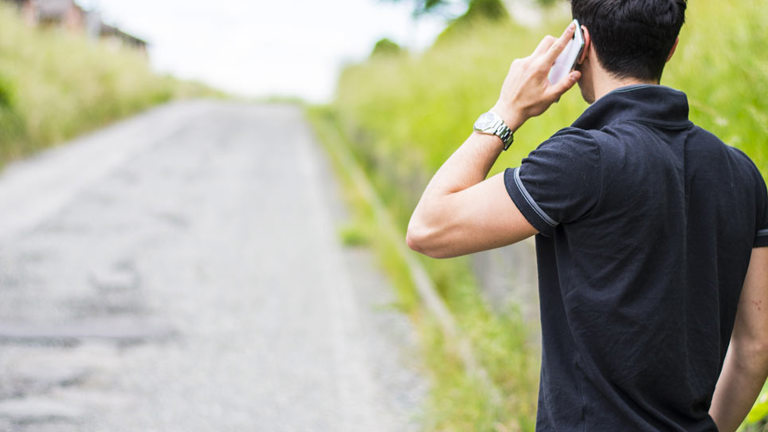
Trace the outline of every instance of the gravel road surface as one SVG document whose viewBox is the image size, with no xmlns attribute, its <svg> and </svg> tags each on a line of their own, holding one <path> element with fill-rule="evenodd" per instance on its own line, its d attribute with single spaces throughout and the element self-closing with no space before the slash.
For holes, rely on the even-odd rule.
<svg viewBox="0 0 768 432">
<path fill-rule="evenodd" d="M 297 107 L 197 101 L 166 105 L 7 168 L 0 176 L 0 431 L 372 431 L 419 431 L 427 383 L 421 375 L 416 337 L 407 319 L 392 309 L 393 293 L 366 251 L 343 249 L 335 230 L 345 216 L 330 169 Z"/>
</svg>

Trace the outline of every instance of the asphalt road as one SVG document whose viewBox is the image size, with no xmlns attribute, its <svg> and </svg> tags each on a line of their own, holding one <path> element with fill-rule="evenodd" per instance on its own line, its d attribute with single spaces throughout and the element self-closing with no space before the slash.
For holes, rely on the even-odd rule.
<svg viewBox="0 0 768 432">
<path fill-rule="evenodd" d="M 294 107 L 199 101 L 164 106 L 7 168 L 0 176 L 0 431 L 419 431 L 423 421 L 421 414 L 427 383 L 420 375 L 416 336 L 407 319 L 388 306 L 394 301 L 392 291 L 366 251 L 345 249 L 338 243 L 337 226 L 345 217 L 333 177 L 299 110 Z"/>
</svg>

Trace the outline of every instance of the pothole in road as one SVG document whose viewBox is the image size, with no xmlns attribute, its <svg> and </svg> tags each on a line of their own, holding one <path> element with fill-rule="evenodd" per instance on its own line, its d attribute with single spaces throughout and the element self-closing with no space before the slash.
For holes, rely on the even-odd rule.
<svg viewBox="0 0 768 432">
<path fill-rule="evenodd" d="M 0 361 L 0 430 L 12 430 L 17 431 L 70 430 L 62 426 L 78 424 L 90 410 L 90 405 L 98 405 L 100 398 L 88 397 L 90 389 L 98 388 L 99 376 L 118 367 L 120 363 L 119 349 L 104 343 L 85 343 L 69 348 L 57 346 L 5 346 L 3 357 Z"/>
<path fill-rule="evenodd" d="M 138 290 L 141 286 L 141 277 L 133 261 L 129 260 L 120 260 L 103 270 L 92 271 L 88 278 L 90 285 L 102 292 L 129 291 Z"/>
<path fill-rule="evenodd" d="M 55 422 L 76 423 L 86 414 L 80 409 L 70 404 L 65 403 L 46 397 L 35 397 L 33 398 L 11 399 L 0 401 L 0 418 L 12 424 L 19 426 L 29 426 L 38 424 Z"/>
<path fill-rule="evenodd" d="M 164 341 L 177 334 L 171 327 L 158 322 L 140 321 L 124 317 L 120 319 L 92 320 L 86 322 L 50 324 L 12 323 L 0 323 L 0 341 L 3 345 L 3 355 L 0 359 L 0 431 L 62 431 L 77 430 L 96 413 L 114 410 L 124 411 L 131 401 L 130 397 L 115 386 L 118 381 L 116 372 L 124 368 L 126 345 Z"/>
<path fill-rule="evenodd" d="M 49 358 L 42 362 L 34 362 L 35 356 L 30 359 L 25 359 L 24 363 L 9 366 L 5 372 L 8 376 L 2 378 L 4 382 L 0 389 L 0 400 L 4 399 L 21 398 L 31 395 L 43 394 L 55 388 L 75 386 L 84 382 L 91 372 L 91 368 L 83 364 L 62 364 L 61 360 L 66 357 L 59 354 L 56 359 Z"/>
</svg>

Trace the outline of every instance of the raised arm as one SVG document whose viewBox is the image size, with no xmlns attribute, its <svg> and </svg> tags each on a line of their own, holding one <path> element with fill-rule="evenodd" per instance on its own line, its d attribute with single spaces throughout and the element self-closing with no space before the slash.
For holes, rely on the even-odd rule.
<svg viewBox="0 0 768 432">
<path fill-rule="evenodd" d="M 502 150 L 503 142 L 496 136 L 473 133 L 466 141 L 440 168 L 429 183 L 412 215 L 408 228 L 407 243 L 412 249 L 436 258 L 456 256 L 493 248 L 517 242 L 538 232 L 523 216 L 507 194 L 502 174 L 484 179 Z M 546 77 L 556 59 L 573 35 L 575 27 L 571 24 L 559 39 L 549 36 L 542 41 L 531 56 L 513 61 L 503 85 L 499 100 L 492 110 L 502 118 L 513 132 L 529 118 L 541 114 L 579 79 L 581 72 L 573 72 L 552 86 Z"/>
<path fill-rule="evenodd" d="M 743 289 L 738 306 L 735 324 L 722 372 L 717 383 L 710 410 L 710 414 L 717 425 L 720 432 L 731 432 L 737 429 L 753 405 L 768 375 L 768 248 L 757 248 L 753 250 Z"/>
</svg>

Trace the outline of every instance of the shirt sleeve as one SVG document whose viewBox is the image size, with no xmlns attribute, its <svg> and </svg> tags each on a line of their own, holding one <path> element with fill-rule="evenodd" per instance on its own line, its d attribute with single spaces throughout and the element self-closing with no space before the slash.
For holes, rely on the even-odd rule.
<svg viewBox="0 0 768 432">
<path fill-rule="evenodd" d="M 754 247 L 768 247 L 768 193 L 765 182 L 756 167 L 754 168 L 757 172 L 756 176 L 758 180 L 757 185 L 757 216 L 757 229 L 754 243 Z"/>
<path fill-rule="evenodd" d="M 544 236 L 551 236 L 558 225 L 574 222 L 586 215 L 597 204 L 602 189 L 599 148 L 593 137 L 583 130 L 567 128 L 562 130 L 543 143 L 523 160 L 520 167 L 506 169 L 504 176 L 505 184 L 510 197 L 527 220 Z"/>
</svg>

